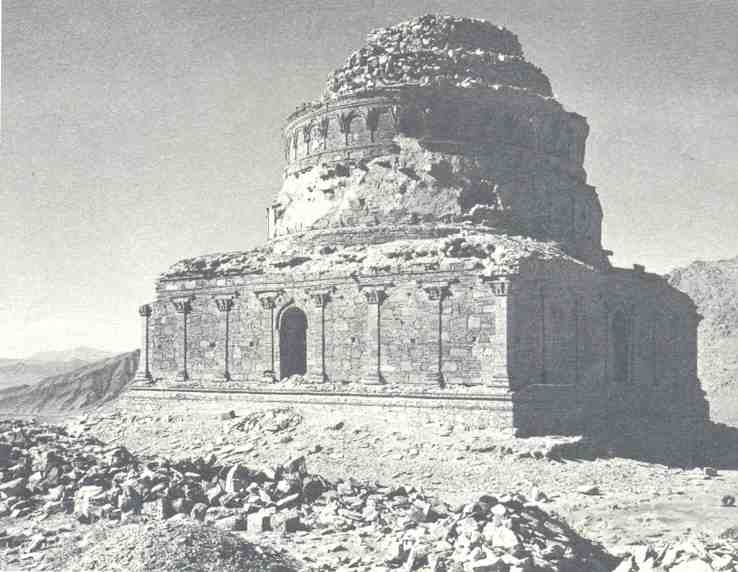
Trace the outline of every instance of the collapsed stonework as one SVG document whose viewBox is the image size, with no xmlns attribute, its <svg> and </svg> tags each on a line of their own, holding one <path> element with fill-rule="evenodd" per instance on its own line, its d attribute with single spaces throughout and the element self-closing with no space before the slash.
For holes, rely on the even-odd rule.
<svg viewBox="0 0 738 572">
<path fill-rule="evenodd" d="M 690 299 L 638 265 L 631 270 L 613 268 L 601 243 L 602 208 L 583 168 L 588 122 L 556 101 L 544 72 L 527 62 L 515 34 L 481 20 L 427 16 L 369 34 L 369 42 L 332 75 L 321 99 L 301 106 L 289 116 L 284 130 L 285 182 L 267 213 L 267 244 L 249 251 L 200 256 L 178 262 L 158 278 L 155 301 L 142 307 L 144 351 L 136 386 L 129 392 L 128 399 L 216 398 L 446 409 L 467 409 L 497 428 L 527 433 L 581 431 L 620 411 L 689 425 L 707 418 L 707 405 L 696 374 L 696 334 L 699 315 Z"/>
</svg>

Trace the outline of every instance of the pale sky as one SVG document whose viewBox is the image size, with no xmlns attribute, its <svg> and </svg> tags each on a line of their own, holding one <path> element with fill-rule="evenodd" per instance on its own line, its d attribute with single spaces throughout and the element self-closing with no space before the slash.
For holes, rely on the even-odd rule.
<svg viewBox="0 0 738 572">
<path fill-rule="evenodd" d="M 136 307 L 153 299 L 155 277 L 178 259 L 204 253 L 245 249 L 264 241 L 264 209 L 281 183 L 282 156 L 280 138 L 281 121 L 301 102 L 319 96 L 329 72 L 363 44 L 367 31 L 430 12 L 485 18 L 518 34 L 528 59 L 548 73 L 558 99 L 569 109 L 587 117 L 591 128 L 586 163 L 590 183 L 597 187 L 605 214 L 604 246 L 615 251 L 614 262 L 625 267 L 638 262 L 659 273 L 695 260 L 738 256 L 738 2 L 731 0 L 548 1 L 542 0 L 371 1 L 183 0 L 4 0 L 2 24 L 2 162 L 0 168 L 0 358 L 83 345 L 122 351 L 139 347 L 140 322 Z"/>
</svg>

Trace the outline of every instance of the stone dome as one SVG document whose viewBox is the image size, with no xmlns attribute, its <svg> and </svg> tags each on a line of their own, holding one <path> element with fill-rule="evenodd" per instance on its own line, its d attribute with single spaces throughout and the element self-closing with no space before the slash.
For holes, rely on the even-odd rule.
<svg viewBox="0 0 738 572">
<path fill-rule="evenodd" d="M 351 242 L 361 228 L 393 227 L 386 237 L 427 235 L 429 225 L 460 225 L 560 242 L 569 253 L 600 265 L 604 262 L 600 241 L 601 209 L 594 189 L 587 184 L 583 165 L 588 126 L 585 118 L 567 111 L 552 95 L 550 82 L 540 69 L 526 61 L 516 34 L 483 20 L 430 15 L 371 32 L 366 45 L 348 57 L 347 63 L 332 74 L 321 99 L 302 105 L 287 118 L 284 134 L 285 180 L 268 214 L 269 238 L 287 237 L 308 231 L 334 231 L 336 241 Z"/>
<path fill-rule="evenodd" d="M 549 80 L 541 70 L 525 60 L 517 36 L 510 31 L 482 20 L 433 15 L 427 15 L 392 26 L 372 31 L 368 36 L 366 45 L 350 55 L 345 64 L 334 72 L 328 81 L 323 97 L 329 99 L 344 95 L 390 87 L 407 86 L 450 86 L 465 87 L 514 88 L 546 97 L 553 96 Z"/>
</svg>

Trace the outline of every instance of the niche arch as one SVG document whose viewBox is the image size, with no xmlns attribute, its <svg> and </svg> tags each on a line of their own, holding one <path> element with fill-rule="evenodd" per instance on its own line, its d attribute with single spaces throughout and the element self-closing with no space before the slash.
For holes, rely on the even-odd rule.
<svg viewBox="0 0 738 572">
<path fill-rule="evenodd" d="M 630 320 L 624 309 L 621 308 L 616 310 L 613 316 L 611 324 L 612 335 L 613 367 L 613 378 L 616 384 L 627 384 L 630 380 L 630 359 L 632 347 Z"/>
<path fill-rule="evenodd" d="M 279 339 L 280 379 L 296 375 L 304 375 L 307 370 L 307 329 L 308 325 L 307 316 L 303 310 L 293 304 L 280 312 L 278 323 Z"/>
</svg>

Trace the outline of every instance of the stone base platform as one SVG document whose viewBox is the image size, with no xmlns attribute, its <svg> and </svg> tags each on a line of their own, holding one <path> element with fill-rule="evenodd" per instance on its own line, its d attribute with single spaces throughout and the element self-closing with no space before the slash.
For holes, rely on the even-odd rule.
<svg viewBox="0 0 738 572">
<path fill-rule="evenodd" d="M 513 393 L 493 388 L 476 387 L 465 390 L 447 391 L 426 389 L 395 391 L 385 386 L 384 391 L 350 387 L 344 390 L 330 390 L 323 385 L 313 389 L 255 385 L 251 387 L 220 388 L 189 386 L 132 386 L 121 397 L 121 406 L 145 413 L 191 413 L 197 415 L 217 414 L 233 408 L 239 413 L 266 407 L 295 407 L 311 415 L 331 416 L 336 415 L 378 418 L 389 416 L 394 423 L 412 423 L 432 420 L 490 430 L 510 435 L 555 434 L 573 433 L 581 430 L 581 410 L 570 386 L 534 386 L 524 391 Z"/>
</svg>

